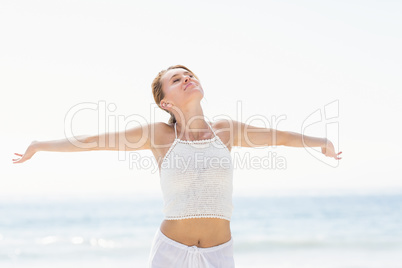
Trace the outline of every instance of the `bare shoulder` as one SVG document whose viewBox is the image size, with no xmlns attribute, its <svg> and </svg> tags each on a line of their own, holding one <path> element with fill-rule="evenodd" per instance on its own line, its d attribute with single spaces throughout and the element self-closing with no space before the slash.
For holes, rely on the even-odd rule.
<svg viewBox="0 0 402 268">
<path fill-rule="evenodd" d="M 158 163 L 159 168 L 160 168 L 161 162 L 171 145 L 175 138 L 174 128 L 174 124 L 169 124 L 162 122 L 157 122 L 153 124 L 153 129 L 150 131 L 152 132 L 150 146 L 151 151 L 153 154 Z"/>
<path fill-rule="evenodd" d="M 211 125 L 216 133 L 225 132 L 232 132 L 234 127 L 238 125 L 237 124 L 238 122 L 231 119 L 221 119 L 216 121 L 215 121 L 212 123 L 211 121 Z"/>
<path fill-rule="evenodd" d="M 151 145 L 162 145 L 167 143 L 174 135 L 174 126 L 173 124 L 169 124 L 162 122 L 157 122 L 153 124 L 153 129 L 151 129 L 152 134 Z"/>
<path fill-rule="evenodd" d="M 257 130 L 261 131 L 266 129 L 252 126 L 242 122 L 231 119 L 224 119 L 216 121 L 213 125 L 215 131 L 220 137 L 223 142 L 229 147 L 245 146 L 246 147 L 248 146 L 246 141 L 253 138 L 252 136 L 257 134 L 250 133 L 246 138 L 245 132 L 252 130 Z M 261 139 L 265 140 L 266 138 L 264 134 L 257 137 L 263 136 Z"/>
<path fill-rule="evenodd" d="M 155 126 L 155 130 L 162 131 L 166 131 L 167 129 L 167 131 L 174 125 L 172 124 L 168 124 L 164 122 L 155 122 L 156 123 L 153 123 L 154 128 Z"/>
<path fill-rule="evenodd" d="M 151 130 L 151 147 L 153 148 L 157 148 L 162 145 L 164 145 L 168 143 L 172 140 L 172 135 L 174 140 L 174 125 L 172 124 L 168 124 L 164 122 L 155 122 Z"/>
</svg>

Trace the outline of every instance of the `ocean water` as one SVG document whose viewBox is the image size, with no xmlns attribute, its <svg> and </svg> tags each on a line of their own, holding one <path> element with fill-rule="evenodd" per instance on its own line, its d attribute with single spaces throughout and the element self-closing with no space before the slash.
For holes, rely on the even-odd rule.
<svg viewBox="0 0 402 268">
<path fill-rule="evenodd" d="M 402 194 L 380 194 L 358 195 L 349 194 L 332 196 L 303 196 L 233 197 L 234 209 L 231 223 L 236 267 L 257 267 L 282 268 L 286 267 L 355 268 L 402 268 Z M 0 203 L 0 268 L 17 267 L 122 267 L 146 267 L 153 236 L 163 219 L 162 209 L 163 203 L 161 196 L 156 198 L 111 197 L 105 198 L 36 198 L 2 199 Z"/>
</svg>

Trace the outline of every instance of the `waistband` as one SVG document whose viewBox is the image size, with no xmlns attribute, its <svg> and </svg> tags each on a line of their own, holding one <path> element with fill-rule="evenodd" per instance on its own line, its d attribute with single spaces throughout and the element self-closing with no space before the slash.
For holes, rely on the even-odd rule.
<svg viewBox="0 0 402 268">
<path fill-rule="evenodd" d="M 216 246 L 204 248 L 201 248 L 194 245 L 192 246 L 188 246 L 184 244 L 178 242 L 171 239 L 161 232 L 160 228 L 158 228 L 157 232 L 159 239 L 163 240 L 165 242 L 170 244 L 171 245 L 184 250 L 196 251 L 205 252 L 210 252 L 219 250 L 226 247 L 234 245 L 233 244 L 233 237 L 228 241 L 222 244 Z"/>
</svg>

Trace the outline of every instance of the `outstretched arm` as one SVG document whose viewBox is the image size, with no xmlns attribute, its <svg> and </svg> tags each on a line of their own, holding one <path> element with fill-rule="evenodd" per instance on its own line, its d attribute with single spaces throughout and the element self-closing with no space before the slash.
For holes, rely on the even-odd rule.
<svg viewBox="0 0 402 268">
<path fill-rule="evenodd" d="M 322 153 L 328 157 L 332 157 L 337 160 L 342 159 L 338 156 L 343 152 L 335 153 L 335 151 L 332 142 L 325 138 L 312 137 L 289 131 L 282 131 L 270 128 L 262 128 L 249 125 L 233 120 L 223 123 L 225 127 L 231 129 L 233 134 L 233 146 L 248 147 L 275 146 L 305 147 L 321 147 Z"/>
<path fill-rule="evenodd" d="M 98 135 L 85 135 L 64 139 L 48 141 L 33 141 L 29 146 L 24 154 L 14 154 L 22 158 L 12 159 L 14 163 L 22 163 L 32 158 L 35 153 L 40 151 L 63 152 L 78 152 L 83 151 L 106 150 L 113 150 L 130 151 L 147 149 L 151 149 L 151 141 L 150 136 L 152 128 L 159 125 L 161 123 L 157 123 L 153 124 L 150 124 L 143 126 L 134 127 L 130 129 L 119 132 L 111 133 L 106 133 Z"/>
<path fill-rule="evenodd" d="M 304 135 L 295 132 L 287 131 L 286 132 L 286 136 L 287 136 L 284 143 L 285 146 L 294 147 L 306 147 L 304 146 L 311 147 L 322 147 L 326 145 L 327 139 L 325 138 L 321 138 Z"/>
<path fill-rule="evenodd" d="M 61 152 L 73 152 L 86 151 L 90 150 L 90 145 L 88 142 L 88 138 L 91 136 L 83 135 L 82 136 L 72 137 L 65 139 L 54 140 L 48 141 L 35 141 L 33 142 L 33 146 L 36 152 L 42 151 Z"/>
<path fill-rule="evenodd" d="M 64 139 L 48 141 L 32 141 L 26 150 L 24 154 L 13 153 L 21 158 L 12 159 L 14 164 L 17 163 L 22 163 L 32 158 L 34 154 L 40 151 L 64 152 L 71 152 L 86 151 L 90 150 L 87 141 L 90 136 L 81 135 L 83 136 L 80 136 L 68 139 Z M 76 141 L 76 143 L 71 142 L 72 139 Z M 76 146 L 78 142 L 81 146 Z"/>
<path fill-rule="evenodd" d="M 332 157 L 337 160 L 342 159 L 342 158 L 338 156 L 343 152 L 340 152 L 336 154 L 335 151 L 334 147 L 331 141 L 326 138 L 320 138 L 308 136 L 293 132 L 287 131 L 287 137 L 285 141 L 285 146 L 298 147 L 321 147 L 321 150 L 323 154 L 329 157 Z"/>
</svg>

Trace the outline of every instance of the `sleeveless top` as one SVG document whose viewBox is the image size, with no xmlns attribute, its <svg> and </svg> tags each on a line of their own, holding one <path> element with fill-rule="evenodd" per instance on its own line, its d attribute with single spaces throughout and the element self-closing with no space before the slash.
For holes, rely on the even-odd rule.
<svg viewBox="0 0 402 268">
<path fill-rule="evenodd" d="M 176 131 L 176 122 L 174 126 L 176 138 L 163 159 L 160 170 L 160 183 L 163 195 L 164 203 L 163 212 L 165 216 L 165 220 L 176 220 L 192 218 L 218 218 L 225 219 L 230 221 L 233 209 L 232 197 L 233 191 L 233 165 L 230 151 L 215 133 L 211 126 L 207 123 L 215 136 L 210 139 L 190 141 L 178 139 Z"/>
</svg>

